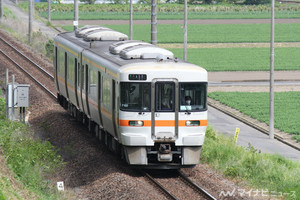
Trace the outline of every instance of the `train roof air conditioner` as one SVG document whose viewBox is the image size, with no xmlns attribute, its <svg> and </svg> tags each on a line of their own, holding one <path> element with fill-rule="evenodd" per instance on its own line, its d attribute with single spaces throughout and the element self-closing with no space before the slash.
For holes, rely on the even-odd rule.
<svg viewBox="0 0 300 200">
<path fill-rule="evenodd" d="M 95 30 L 90 32 L 89 32 L 84 35 L 83 38 L 86 41 L 113 41 L 128 40 L 128 36 L 122 33 L 116 31 L 110 30 Z"/>
<path fill-rule="evenodd" d="M 123 49 L 120 53 L 120 57 L 124 59 L 150 59 L 165 58 L 162 60 L 168 59 L 172 59 L 174 58 L 174 54 L 171 51 L 161 48 L 148 44 L 150 45 L 138 45 L 130 47 Z"/>
<path fill-rule="evenodd" d="M 119 54 L 123 49 L 134 46 L 139 45 L 146 45 L 146 44 L 150 45 L 151 44 L 142 41 L 130 40 L 126 41 L 117 42 L 109 46 L 109 49 L 110 53 L 115 54 Z"/>
<path fill-rule="evenodd" d="M 75 30 L 75 33 L 76 37 L 82 38 L 84 35 L 85 34 L 92 31 L 97 30 L 112 30 L 106 27 L 102 27 L 97 25 L 86 25 L 81 28 Z"/>
</svg>

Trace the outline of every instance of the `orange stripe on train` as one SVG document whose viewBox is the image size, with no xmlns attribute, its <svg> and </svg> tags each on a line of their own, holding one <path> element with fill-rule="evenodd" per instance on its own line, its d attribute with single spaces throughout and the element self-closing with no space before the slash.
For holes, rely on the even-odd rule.
<svg viewBox="0 0 300 200">
<path fill-rule="evenodd" d="M 174 127 L 175 125 L 175 120 L 155 120 L 155 126 L 158 127 Z M 120 126 L 129 126 L 129 121 L 136 121 L 134 120 L 120 120 Z M 151 127 L 151 120 L 140 120 L 144 122 L 144 127 Z M 180 120 L 179 119 L 178 124 L 181 127 L 186 126 L 186 121 L 190 121 L 188 120 Z M 200 121 L 200 126 L 207 126 L 207 120 L 197 120 Z M 190 120 L 193 121 L 198 121 L 196 120 Z M 139 120 L 135 120 L 138 121 L 140 121 Z"/>
</svg>

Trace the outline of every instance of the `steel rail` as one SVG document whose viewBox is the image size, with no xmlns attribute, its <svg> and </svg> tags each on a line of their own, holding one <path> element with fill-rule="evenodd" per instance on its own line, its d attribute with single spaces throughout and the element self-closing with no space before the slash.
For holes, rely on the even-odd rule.
<svg viewBox="0 0 300 200">
<path fill-rule="evenodd" d="M 204 196 L 205 199 L 210 200 L 216 200 L 216 198 L 215 198 L 205 190 L 196 184 L 191 180 L 184 174 L 180 171 L 178 169 L 178 173 L 180 177 L 194 188 L 195 188 L 195 189 L 200 195 Z"/>
<path fill-rule="evenodd" d="M 143 172 L 148 179 L 152 181 L 155 185 L 159 187 L 159 189 L 163 191 L 169 198 L 174 200 L 178 200 L 178 198 L 177 198 L 169 192 L 168 191 L 168 190 L 157 181 L 152 177 L 152 176 L 145 172 Z"/>
<path fill-rule="evenodd" d="M 49 93 L 52 98 L 57 99 L 57 96 L 47 88 L 39 81 L 33 77 L 30 73 L 17 63 L 4 52 L 1 49 L 0 51 L 7 59 L 8 59 L 12 62 L 24 72 L 33 80 L 47 92 Z"/>
<path fill-rule="evenodd" d="M 51 77 L 53 80 L 54 78 L 54 76 L 48 72 L 43 68 L 34 62 L 29 58 L 17 49 L 14 47 L 1 37 L 0 38 L 1 40 L 13 49 L 27 60 L 33 64 L 34 65 L 40 70 L 44 73 Z"/>
</svg>

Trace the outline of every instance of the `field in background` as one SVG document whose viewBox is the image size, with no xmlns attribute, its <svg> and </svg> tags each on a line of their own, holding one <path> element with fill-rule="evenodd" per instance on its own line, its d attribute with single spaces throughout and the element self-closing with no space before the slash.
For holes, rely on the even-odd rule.
<svg viewBox="0 0 300 200">
<path fill-rule="evenodd" d="M 188 24 L 188 43 L 235 43 L 246 42 L 250 43 L 255 42 L 270 42 L 270 24 L 204 24 L 200 25 L 196 24 Z M 157 37 L 158 39 L 158 43 L 183 43 L 183 30 L 182 25 L 178 24 L 166 25 L 168 24 L 158 24 L 158 33 Z M 276 24 L 275 29 L 275 42 L 295 42 L 300 41 L 300 24 L 293 23 L 291 24 Z M 134 31 L 133 35 L 135 40 L 141 40 L 145 41 L 150 42 L 151 38 L 150 31 L 151 33 L 151 24 L 147 25 L 134 25 Z M 100 24 L 98 25 L 108 27 L 121 32 L 125 34 L 129 35 L 129 30 L 128 25 L 114 25 Z M 73 26 L 62 26 L 63 30 L 69 31 L 73 30 Z"/>
<path fill-rule="evenodd" d="M 188 20 L 195 19 L 265 19 L 270 18 L 271 14 L 269 11 L 259 12 L 259 11 L 240 13 L 242 12 L 218 12 L 207 11 L 203 12 L 192 12 L 188 13 Z M 129 20 L 129 12 L 79 12 L 80 19 L 83 20 Z M 74 12 L 59 12 L 55 11 L 51 13 L 51 20 L 74 20 Z M 158 20 L 170 20 L 183 19 L 184 13 L 180 12 L 172 13 L 158 13 Z M 275 14 L 277 19 L 282 18 L 300 18 L 300 12 L 279 11 Z M 133 14 L 133 20 L 144 20 L 151 19 L 151 12 L 139 12 Z M 42 12 L 38 15 L 47 19 L 48 15 L 48 12 Z"/>
<path fill-rule="evenodd" d="M 270 48 L 196 48 L 194 49 L 188 49 L 188 61 L 195 64 L 202 66 L 209 71 L 268 71 L 270 68 Z M 274 67 L 275 65 L 275 70 L 300 70 L 300 48 L 275 48 L 275 53 L 276 57 Z M 169 49 L 179 58 L 183 59 L 183 49 Z"/>
<path fill-rule="evenodd" d="M 188 15 L 189 19 L 239 19 L 250 18 L 254 19 L 263 18 L 270 18 L 271 6 L 267 4 L 265 5 L 246 5 L 216 4 L 214 5 L 188 5 Z M 80 19 L 85 20 L 116 19 L 123 19 L 125 20 L 129 18 L 129 4 L 120 5 L 114 4 L 103 4 L 87 5 L 81 4 L 79 7 L 79 15 Z M 183 19 L 184 5 L 182 4 L 159 4 L 157 5 L 158 11 L 158 19 Z M 276 14 L 276 18 L 300 18 L 300 7 L 296 4 L 282 4 L 276 3 L 275 8 Z M 71 4 L 52 4 L 51 7 L 53 9 L 52 16 L 53 20 L 57 19 L 62 20 L 69 19 L 73 20 L 74 16 L 73 12 L 74 6 Z M 151 5 L 149 4 L 134 4 L 133 7 L 134 15 L 134 19 L 150 19 Z M 47 18 L 47 3 L 37 3 L 35 7 L 36 12 L 41 16 Z M 28 10 L 28 2 L 19 3 L 19 7 Z"/>
<path fill-rule="evenodd" d="M 255 92 L 251 93 L 247 92 L 213 92 L 208 94 L 208 96 L 215 99 L 228 106 L 240 111 L 245 114 L 264 123 L 269 124 L 269 93 L 263 92 Z M 300 142 L 300 125 L 299 121 L 300 117 L 300 92 L 276 92 L 274 96 L 275 96 L 274 116 L 275 122 L 275 128 L 276 128 L 282 131 L 293 135 L 293 138 Z"/>
</svg>

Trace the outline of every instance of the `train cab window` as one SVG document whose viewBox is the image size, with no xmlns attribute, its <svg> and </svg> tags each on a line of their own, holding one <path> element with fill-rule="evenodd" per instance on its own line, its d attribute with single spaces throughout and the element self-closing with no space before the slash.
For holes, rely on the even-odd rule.
<svg viewBox="0 0 300 200">
<path fill-rule="evenodd" d="M 207 84 L 205 83 L 181 83 L 180 86 L 180 111 L 184 111 L 182 112 L 189 111 L 199 111 L 206 110 L 206 100 Z"/>
<path fill-rule="evenodd" d="M 172 82 L 159 82 L 157 83 L 156 84 L 156 111 L 161 112 L 170 112 L 170 111 L 174 112 L 175 108 L 175 91 L 175 84 Z"/>
<path fill-rule="evenodd" d="M 121 100 L 121 105 L 120 109 L 124 111 L 149 112 L 151 108 L 150 104 L 151 98 L 151 83 L 132 83 L 122 82 L 121 85 L 121 97 L 120 102 Z"/>
</svg>

